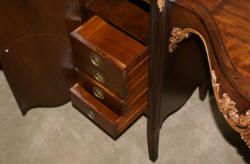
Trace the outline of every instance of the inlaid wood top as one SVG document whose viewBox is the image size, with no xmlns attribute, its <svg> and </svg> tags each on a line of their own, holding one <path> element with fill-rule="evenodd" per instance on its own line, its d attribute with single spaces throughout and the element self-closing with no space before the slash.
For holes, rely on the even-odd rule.
<svg viewBox="0 0 250 164">
<path fill-rule="evenodd" d="M 246 81 L 250 86 L 250 0 L 215 0 L 211 1 L 203 0 L 197 0 L 207 8 L 215 20 L 222 38 L 227 53 L 234 67 Z"/>
<path fill-rule="evenodd" d="M 214 0 L 210 1 L 206 0 L 170 0 L 170 2 L 176 3 L 183 7 L 188 9 L 200 18 L 205 26 L 205 27 L 210 38 L 209 40 L 213 47 L 217 59 L 220 67 L 223 73 L 230 83 L 250 102 L 250 27 L 250 0 Z"/>
</svg>

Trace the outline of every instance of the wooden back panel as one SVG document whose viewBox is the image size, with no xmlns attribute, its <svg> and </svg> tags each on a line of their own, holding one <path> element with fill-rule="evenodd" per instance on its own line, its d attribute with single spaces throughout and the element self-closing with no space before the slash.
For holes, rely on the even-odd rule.
<svg viewBox="0 0 250 164">
<path fill-rule="evenodd" d="M 71 29 L 81 24 L 80 0 L 59 0 L 55 1 L 47 0 L 27 0 L 23 1 L 17 0 L 0 0 L 0 18 L 1 22 L 0 31 L 0 55 L 0 62 L 2 66 L 13 93 L 24 115 L 30 108 L 38 106 L 54 106 L 61 105 L 67 102 L 70 98 L 68 89 L 72 86 L 75 80 L 72 69 L 71 50 L 71 46 L 68 37 L 67 25 Z M 67 27 L 65 23 L 65 16 L 66 17 Z M 4 51 L 8 49 L 8 54 Z M 67 9 L 64 8 L 68 5 Z"/>
</svg>

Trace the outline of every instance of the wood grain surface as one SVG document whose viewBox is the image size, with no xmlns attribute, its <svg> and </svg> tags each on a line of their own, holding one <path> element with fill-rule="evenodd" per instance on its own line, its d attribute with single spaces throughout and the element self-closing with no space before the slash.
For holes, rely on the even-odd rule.
<svg viewBox="0 0 250 164">
<path fill-rule="evenodd" d="M 56 106 L 61 105 L 70 100 L 70 95 L 68 90 L 75 82 L 73 70 L 71 47 L 68 34 L 71 29 L 80 25 L 82 21 L 80 5 L 84 1 L 72 0 L 59 0 L 55 1 L 47 0 L 24 0 L 0 0 L 0 19 L 1 23 L 0 30 L 0 62 L 3 67 L 3 70 L 17 102 L 23 114 L 25 114 L 31 108 L 39 106 Z M 8 52 L 4 51 L 8 48 Z"/>
<path fill-rule="evenodd" d="M 98 71 L 102 73 L 105 80 L 102 84 L 123 99 L 126 99 L 131 96 L 128 89 L 132 89 L 133 85 L 136 81 L 140 80 L 143 75 L 147 74 L 148 69 L 148 65 L 141 64 L 141 62 L 147 62 L 147 47 L 108 23 L 98 16 L 95 15 L 82 25 L 71 33 L 72 46 L 74 53 L 75 62 L 75 66 L 79 68 L 79 70 L 86 72 L 91 77 L 93 77 L 93 71 Z M 102 66 L 96 66 L 91 62 L 90 58 L 92 54 L 97 54 L 102 62 Z"/>
<path fill-rule="evenodd" d="M 250 31 L 248 27 L 250 26 L 250 19 L 248 15 L 250 14 L 250 2 L 247 0 L 241 0 L 237 1 L 229 0 L 219 0 L 211 1 L 199 0 L 195 1 L 185 0 L 181 0 L 179 1 L 173 1 L 171 2 L 176 3 L 188 9 L 202 20 L 206 28 L 208 34 L 210 38 L 209 39 L 213 46 L 216 54 L 216 57 L 219 63 L 220 68 L 227 79 L 244 97 L 250 101 L 250 59 L 249 55 L 250 51 L 249 45 L 250 37 Z"/>
<path fill-rule="evenodd" d="M 122 133 L 127 128 L 147 109 L 147 90 L 146 88 L 138 98 L 136 102 L 132 107 L 132 111 L 131 109 L 126 115 L 120 116 L 115 113 L 105 105 L 89 93 L 83 88 L 78 84 L 75 85 L 75 86 L 71 88 L 71 98 L 72 103 L 78 110 L 84 114 L 93 121 L 96 125 L 100 127 L 115 139 L 119 137 Z M 91 118 L 88 114 L 89 110 L 93 112 L 95 116 Z"/>
<path fill-rule="evenodd" d="M 208 9 L 215 21 L 217 25 L 219 30 L 227 53 L 233 66 L 238 72 L 242 78 L 246 81 L 246 84 L 250 86 L 250 1 L 248 0 L 215 0 L 211 1 L 203 0 L 197 0 Z"/>
<path fill-rule="evenodd" d="M 121 30 L 128 34 L 132 36 L 143 43 L 148 45 L 149 43 L 149 13 L 143 10 L 139 7 L 131 3 L 127 0 L 88 0 L 91 2 L 87 3 L 87 8 L 92 12 L 99 15 L 101 17 L 105 20 L 106 20 Z"/>
<path fill-rule="evenodd" d="M 233 129 L 240 133 L 242 138 L 249 146 L 250 122 L 250 95 L 249 66 L 250 62 L 249 49 L 250 26 L 249 21 L 249 1 L 213 1 L 213 2 L 202 0 L 195 1 L 189 0 L 181 0 L 179 1 L 172 1 L 173 3 L 178 5 L 181 7 L 176 15 L 185 15 L 186 19 L 174 20 L 175 27 L 180 27 L 185 30 L 189 29 L 201 38 L 206 48 L 206 52 L 209 63 L 213 87 L 218 106 L 226 120 Z"/>
</svg>

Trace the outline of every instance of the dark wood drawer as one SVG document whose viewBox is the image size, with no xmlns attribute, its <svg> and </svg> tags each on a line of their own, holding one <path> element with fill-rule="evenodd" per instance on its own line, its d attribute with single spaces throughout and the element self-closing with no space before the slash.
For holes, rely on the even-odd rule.
<svg viewBox="0 0 250 164">
<path fill-rule="evenodd" d="M 127 114 L 123 116 L 119 116 L 93 96 L 87 91 L 78 84 L 75 85 L 75 86 L 70 89 L 71 93 L 71 101 L 74 106 L 82 113 L 104 130 L 114 138 L 116 138 L 134 121 L 146 110 L 147 104 L 147 90 L 143 93 L 135 104 L 132 111 L 131 109 Z"/>
<path fill-rule="evenodd" d="M 148 93 L 148 76 L 149 58 L 146 47 L 131 37 L 106 22 L 97 16 L 94 16 L 71 33 L 71 38 L 74 55 L 75 70 L 78 76 L 78 83 L 71 90 L 71 100 L 73 105 L 80 111 L 116 139 L 128 126 L 146 110 Z"/>
<path fill-rule="evenodd" d="M 123 113 L 123 109 L 126 108 L 126 105 L 124 101 L 112 92 L 90 77 L 86 74 L 87 73 L 82 72 L 76 68 L 75 69 L 79 78 L 79 84 L 87 91 L 92 95 L 94 96 L 101 102 L 108 107 L 117 114 L 120 115 L 124 114 Z M 100 93 L 95 93 L 98 92 Z"/>
<path fill-rule="evenodd" d="M 132 86 L 129 91 L 130 95 L 127 99 L 122 99 L 115 94 L 111 91 L 90 77 L 85 73 L 75 68 L 76 73 L 77 72 L 79 80 L 79 84 L 90 93 L 98 99 L 105 105 L 115 112 L 115 113 L 119 115 L 123 115 L 127 113 L 128 111 L 132 109 L 133 104 L 137 101 L 138 96 L 139 96 L 147 89 L 148 85 L 148 74 L 143 75 L 142 77 L 135 82 Z M 99 93 L 94 93 L 96 92 L 101 92 Z"/>
<path fill-rule="evenodd" d="M 148 71 L 148 60 L 147 47 L 146 47 L 128 35 L 120 31 L 97 16 L 94 16 L 88 20 L 88 21 L 71 33 L 72 46 L 75 58 L 75 64 L 78 68 L 80 70 L 87 73 L 91 77 L 96 79 L 97 81 L 123 99 L 129 96 L 128 90 L 131 86 L 131 81 L 141 78 L 139 73 L 132 73 L 135 72 L 139 72 L 142 74 L 146 74 Z M 145 64 L 140 64 L 142 62 Z M 141 67 L 138 67 L 139 64 Z"/>
</svg>

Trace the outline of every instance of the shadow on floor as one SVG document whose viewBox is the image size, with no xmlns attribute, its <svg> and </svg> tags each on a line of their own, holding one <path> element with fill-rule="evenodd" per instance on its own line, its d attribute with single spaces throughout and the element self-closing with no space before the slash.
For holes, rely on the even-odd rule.
<svg viewBox="0 0 250 164">
<path fill-rule="evenodd" d="M 209 94 L 209 98 L 212 111 L 217 127 L 218 127 L 226 141 L 236 148 L 240 156 L 242 156 L 246 163 L 250 164 L 250 150 L 245 143 L 241 138 L 241 136 L 228 125 L 223 116 L 220 112 L 217 105 L 216 100 L 213 93 L 212 89 L 210 89 Z"/>
</svg>

